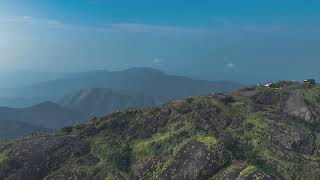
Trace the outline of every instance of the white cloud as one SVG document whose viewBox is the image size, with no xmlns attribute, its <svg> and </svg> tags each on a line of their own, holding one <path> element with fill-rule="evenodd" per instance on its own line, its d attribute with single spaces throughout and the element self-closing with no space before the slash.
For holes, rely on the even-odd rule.
<svg viewBox="0 0 320 180">
<path fill-rule="evenodd" d="M 236 67 L 234 63 L 230 62 L 226 64 L 226 67 L 232 69 L 234 69 Z"/>
<path fill-rule="evenodd" d="M 154 64 L 159 65 L 163 63 L 164 63 L 165 59 L 163 58 L 154 58 L 153 61 Z"/>
<path fill-rule="evenodd" d="M 29 16 L 17 16 L 15 17 L 0 17 L 0 24 L 24 24 L 28 25 L 39 26 L 52 29 L 72 30 L 79 31 L 100 31 L 104 32 L 117 31 L 140 32 L 197 32 L 204 31 L 204 29 L 189 27 L 185 27 L 166 25 L 158 25 L 138 23 L 112 23 L 104 24 L 99 26 L 79 25 L 69 24 L 62 22 L 58 20 L 44 18 L 40 18 Z"/>
</svg>

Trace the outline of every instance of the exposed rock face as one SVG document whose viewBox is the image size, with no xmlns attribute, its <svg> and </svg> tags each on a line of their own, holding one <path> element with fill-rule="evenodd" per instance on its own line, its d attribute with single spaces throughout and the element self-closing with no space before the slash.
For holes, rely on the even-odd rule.
<svg viewBox="0 0 320 180">
<path fill-rule="evenodd" d="M 279 92 L 272 90 L 266 90 L 268 91 L 261 92 L 254 95 L 253 98 L 257 103 L 265 105 L 274 105 L 279 102 L 280 95 Z"/>
<path fill-rule="evenodd" d="M 313 106 L 307 102 L 303 96 L 296 93 L 291 93 L 285 103 L 284 109 L 283 112 L 294 117 L 300 118 L 310 123 L 318 123 L 320 122 L 320 118 L 318 114 L 315 111 Z"/>
<path fill-rule="evenodd" d="M 211 149 L 206 145 L 200 142 L 196 141 L 192 141 L 186 145 L 181 149 L 181 154 L 176 158 L 171 166 L 166 169 L 163 175 L 163 178 L 168 179 L 181 179 L 196 180 L 201 178 L 210 177 L 224 167 L 225 167 L 229 160 L 229 158 L 225 151 L 224 147 L 219 145 Z"/>
<path fill-rule="evenodd" d="M 299 153 L 301 155 L 312 155 L 316 153 L 317 147 L 314 134 L 307 128 L 305 126 L 297 125 L 296 126 L 290 125 L 285 126 L 284 127 L 282 123 L 275 123 L 274 125 L 273 123 L 273 128 L 270 132 L 270 137 L 274 145 L 281 148 L 282 149 L 286 149 L 286 150 Z M 288 122 L 291 119 L 287 119 Z"/>
<path fill-rule="evenodd" d="M 84 155 L 90 153 L 90 147 L 89 145 L 74 137 L 68 136 L 59 136 L 55 137 L 46 137 L 34 139 L 12 146 L 9 156 L 13 157 L 12 161 L 14 166 L 10 172 L 7 178 L 12 180 L 19 179 L 41 179 L 50 173 L 50 172 L 59 168 L 69 159 L 79 157 Z"/>
</svg>

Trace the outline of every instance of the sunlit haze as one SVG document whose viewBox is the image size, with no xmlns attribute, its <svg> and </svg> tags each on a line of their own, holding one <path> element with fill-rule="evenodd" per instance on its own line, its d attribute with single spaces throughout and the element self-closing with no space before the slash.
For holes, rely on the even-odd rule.
<svg viewBox="0 0 320 180">
<path fill-rule="evenodd" d="M 197 79 L 220 80 L 229 80 L 246 83 L 282 79 L 302 79 L 308 77 L 319 78 L 318 69 L 319 65 L 320 25 L 320 2 L 315 0 L 305 1 L 275 1 L 256 1 L 252 0 L 238 1 L 225 1 L 205 0 L 201 1 L 167 0 L 156 1 L 142 0 L 138 2 L 129 0 L 32 0 L 28 1 L 10 0 L 2 0 L 0 6 L 0 69 L 4 72 L 20 71 L 63 72 L 79 72 L 99 69 L 120 70 L 132 67 L 153 67 L 170 73 L 190 76 Z"/>
</svg>

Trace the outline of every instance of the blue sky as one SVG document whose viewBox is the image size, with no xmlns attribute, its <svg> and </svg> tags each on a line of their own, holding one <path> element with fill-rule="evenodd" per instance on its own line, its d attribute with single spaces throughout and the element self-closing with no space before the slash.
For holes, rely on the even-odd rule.
<svg viewBox="0 0 320 180">
<path fill-rule="evenodd" d="M 316 0 L 303 1 L 299 0 L 271 0 L 267 1 L 247 0 L 227 0 L 223 1 L 211 0 L 100 0 L 2 0 L 0 6 L 0 58 L 0 71 L 8 71 L 27 70 L 56 72 L 85 71 L 96 69 L 118 70 L 135 66 L 151 66 L 171 73 L 187 75 L 197 78 L 215 80 L 231 80 L 243 82 L 252 82 L 279 79 L 295 79 L 320 76 L 318 69 L 320 56 L 319 50 L 320 40 L 320 1 Z"/>
<path fill-rule="evenodd" d="M 143 23 L 160 24 L 209 26 L 215 23 L 215 18 L 228 19 L 241 22 L 264 23 L 295 23 L 296 20 L 304 23 L 316 21 L 319 17 L 319 10 L 320 2 L 316 0 L 300 1 L 302 0 L 285 0 L 279 1 L 273 0 L 267 1 L 245 0 L 243 1 L 229 0 L 222 1 L 218 0 L 204 0 L 200 1 L 192 0 L 141 0 L 137 1 L 131 0 L 46 0 L 30 0 L 26 1 L 16 0 L 2 0 L 0 10 L 5 13 L 1 14 L 16 15 L 40 17 L 52 19 L 57 19 L 68 23 L 91 24 L 100 25 L 104 23 L 121 22 Z"/>
</svg>

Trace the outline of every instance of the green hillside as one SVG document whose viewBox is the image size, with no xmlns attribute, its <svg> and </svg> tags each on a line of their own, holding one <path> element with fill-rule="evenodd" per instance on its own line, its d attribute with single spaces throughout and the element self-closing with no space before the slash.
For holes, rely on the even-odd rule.
<svg viewBox="0 0 320 180">
<path fill-rule="evenodd" d="M 290 82 L 278 82 L 273 88 L 261 87 L 250 87 L 224 94 L 213 94 L 206 96 L 188 98 L 166 104 L 160 107 L 139 109 L 131 109 L 100 118 L 72 127 L 67 127 L 58 132 L 51 134 L 36 135 L 13 141 L 0 143 L 0 179 L 130 179 L 320 179 L 320 86 L 306 88 L 301 84 Z"/>
</svg>

